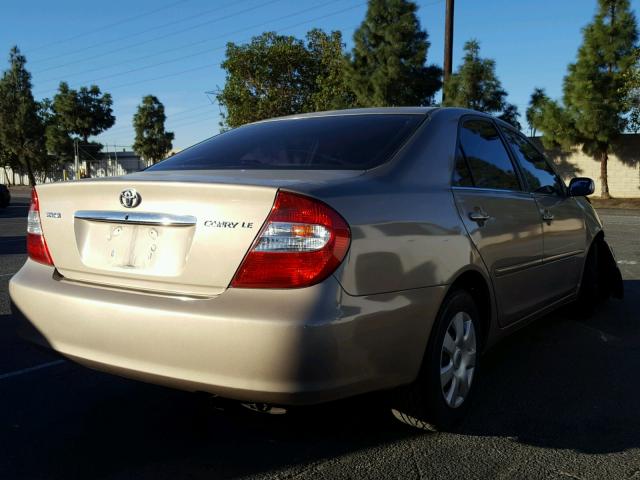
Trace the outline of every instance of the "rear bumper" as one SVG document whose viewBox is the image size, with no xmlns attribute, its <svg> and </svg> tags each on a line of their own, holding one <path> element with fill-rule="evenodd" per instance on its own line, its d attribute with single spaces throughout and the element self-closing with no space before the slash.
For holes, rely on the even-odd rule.
<svg viewBox="0 0 640 480">
<path fill-rule="evenodd" d="M 366 297 L 347 296 L 333 276 L 319 285 L 297 290 L 258 290 L 230 289 L 215 298 L 197 300 L 163 296 L 85 285 L 54 278 L 54 269 L 29 260 L 10 282 L 10 294 L 15 310 L 24 320 L 24 330 L 31 339 L 89 367 L 144 381 L 192 391 L 205 391 L 238 400 L 288 405 L 317 403 L 408 383 L 416 377 L 435 315 L 445 292 L 445 287 L 434 287 Z"/>
</svg>

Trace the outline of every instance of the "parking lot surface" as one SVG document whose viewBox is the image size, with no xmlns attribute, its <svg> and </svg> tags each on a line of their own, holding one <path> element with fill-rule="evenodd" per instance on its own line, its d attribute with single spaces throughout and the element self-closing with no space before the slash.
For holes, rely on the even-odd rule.
<svg viewBox="0 0 640 480">
<path fill-rule="evenodd" d="M 16 337 L 8 302 L 7 282 L 26 260 L 25 237 L 28 192 L 14 194 L 13 205 L 0 212 L 0 478 L 99 478 L 200 479 L 235 478 L 471 478 L 640 479 L 640 211 L 600 210 L 609 242 L 613 245 L 625 282 L 625 301 L 611 300 L 586 319 L 574 319 L 566 309 L 541 320 L 500 344 L 484 357 L 484 369 L 468 419 L 456 434 L 422 433 L 397 424 L 372 395 L 273 417 L 228 405 L 216 405 L 193 394 L 162 388 L 91 371 L 31 346 Z"/>
</svg>

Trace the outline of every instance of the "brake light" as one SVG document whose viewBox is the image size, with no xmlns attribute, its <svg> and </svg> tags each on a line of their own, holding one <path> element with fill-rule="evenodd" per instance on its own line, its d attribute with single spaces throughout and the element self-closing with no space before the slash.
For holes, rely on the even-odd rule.
<svg viewBox="0 0 640 480">
<path fill-rule="evenodd" d="M 53 262 L 42 230 L 38 196 L 34 187 L 31 194 L 31 203 L 28 215 L 27 236 L 27 251 L 29 258 L 40 263 L 53 266 Z"/>
<path fill-rule="evenodd" d="M 320 282 L 334 272 L 346 255 L 350 242 L 350 230 L 345 220 L 334 210 L 322 202 L 302 195 L 279 191 L 270 214 L 255 242 L 236 273 L 230 286 L 238 288 L 297 288 L 309 286 Z"/>
</svg>

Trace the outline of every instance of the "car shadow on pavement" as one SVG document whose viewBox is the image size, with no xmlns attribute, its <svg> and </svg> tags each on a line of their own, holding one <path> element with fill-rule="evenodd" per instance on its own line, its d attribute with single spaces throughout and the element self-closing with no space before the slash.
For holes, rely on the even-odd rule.
<svg viewBox="0 0 640 480">
<path fill-rule="evenodd" d="M 30 201 L 21 199 L 19 200 L 12 200 L 9 206 L 3 209 L 0 209 L 0 219 L 13 218 L 26 218 L 30 207 Z"/>
<path fill-rule="evenodd" d="M 484 371 L 473 407 L 461 431 L 468 435 L 496 436 L 509 437 L 515 441 L 547 448 L 576 450 L 585 453 L 609 453 L 640 447 L 640 383 L 637 378 L 640 367 L 640 280 L 626 280 L 625 285 L 625 301 L 611 300 L 595 310 L 590 318 L 574 318 L 569 307 L 538 321 L 503 342 L 484 357 Z"/>
<path fill-rule="evenodd" d="M 287 468 L 287 476 L 306 477 L 323 462 L 365 451 L 367 455 L 390 454 L 390 447 L 398 458 L 406 456 L 393 445 L 419 437 L 420 449 L 442 449 L 441 434 L 427 434 L 410 429 L 392 419 L 375 394 L 316 407 L 304 408 L 280 417 L 254 413 L 231 403 L 218 404 L 197 395 L 136 382 L 85 369 L 69 362 L 52 368 L 0 382 L 0 428 L 0 478 L 232 478 L 271 473 Z M 640 365 L 640 281 L 625 281 L 627 299 L 623 302 L 611 300 L 588 319 L 571 319 L 566 310 L 544 318 L 507 340 L 483 357 L 484 370 L 473 406 L 457 436 L 506 437 L 515 442 L 550 449 L 567 449 L 593 454 L 610 453 L 640 447 L 640 413 L 638 406 L 640 386 L 636 381 Z M 447 457 L 457 453 L 446 449 Z"/>
<path fill-rule="evenodd" d="M 0 236 L 0 255 L 27 254 L 26 245 L 26 237 L 23 235 L 19 236 Z"/>
<path fill-rule="evenodd" d="M 349 402 L 310 408 L 292 415 L 276 416 L 255 413 L 233 404 L 220 411 L 212 402 L 192 394 L 139 383 L 89 371 L 69 363 L 55 369 L 58 380 L 73 374 L 73 382 L 62 389 L 43 386 L 36 381 L 30 388 L 32 396 L 17 403 L 9 402 L 0 413 L 0 441 L 6 461 L 0 463 L 0 476 L 6 478 L 235 478 L 275 471 L 287 467 L 302 473 L 317 463 L 355 451 L 374 447 L 421 434 L 407 429 L 379 412 L 374 402 L 365 405 Z M 25 379 L 14 379 L 13 383 L 20 389 Z"/>
</svg>

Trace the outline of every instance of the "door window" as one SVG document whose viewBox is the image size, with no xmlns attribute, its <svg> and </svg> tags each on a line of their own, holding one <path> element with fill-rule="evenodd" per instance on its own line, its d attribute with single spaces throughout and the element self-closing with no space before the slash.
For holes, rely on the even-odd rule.
<svg viewBox="0 0 640 480">
<path fill-rule="evenodd" d="M 460 129 L 459 138 L 459 144 L 473 179 L 474 186 L 478 188 L 486 188 L 512 190 L 520 190 L 520 185 L 514 167 L 496 128 L 491 121 L 480 119 L 470 119 L 464 121 Z"/>
<path fill-rule="evenodd" d="M 526 139 L 520 134 L 505 128 L 503 131 L 505 136 L 520 164 L 522 166 L 523 174 L 531 191 L 535 193 L 564 195 L 564 185 L 561 179 L 556 174 L 543 155 Z"/>
<path fill-rule="evenodd" d="M 456 157 L 454 173 L 453 180 L 453 185 L 457 186 L 466 187 L 471 187 L 474 185 L 470 170 L 468 166 L 465 158 L 459 145 L 456 151 Z"/>
</svg>

